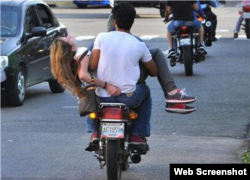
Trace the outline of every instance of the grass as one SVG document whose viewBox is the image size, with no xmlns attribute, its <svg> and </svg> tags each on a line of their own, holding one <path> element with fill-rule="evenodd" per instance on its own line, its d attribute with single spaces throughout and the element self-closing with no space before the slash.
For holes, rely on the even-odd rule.
<svg viewBox="0 0 250 180">
<path fill-rule="evenodd" d="M 250 164 L 250 149 L 246 150 L 243 154 L 242 159 L 242 163 L 245 164 Z"/>
</svg>

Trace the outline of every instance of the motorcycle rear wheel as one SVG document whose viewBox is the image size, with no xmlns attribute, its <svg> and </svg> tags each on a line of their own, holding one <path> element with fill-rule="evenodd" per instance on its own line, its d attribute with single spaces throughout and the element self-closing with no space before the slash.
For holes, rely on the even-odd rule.
<svg viewBox="0 0 250 180">
<path fill-rule="evenodd" d="M 183 52 L 183 56 L 185 71 L 186 76 L 192 76 L 193 74 L 193 64 L 191 50 L 191 46 L 183 46 L 182 48 Z"/>
<path fill-rule="evenodd" d="M 250 39 L 250 19 L 245 19 L 245 31 L 247 39 Z"/>
<path fill-rule="evenodd" d="M 212 40 L 206 37 L 204 40 L 205 44 L 207 47 L 211 47 L 212 45 Z"/>
<path fill-rule="evenodd" d="M 122 163 L 121 165 L 122 160 L 121 157 L 120 140 L 118 139 L 114 140 L 107 140 L 106 143 L 106 152 L 105 154 L 106 164 L 107 180 L 117 180 L 121 179 L 122 167 Z"/>
</svg>

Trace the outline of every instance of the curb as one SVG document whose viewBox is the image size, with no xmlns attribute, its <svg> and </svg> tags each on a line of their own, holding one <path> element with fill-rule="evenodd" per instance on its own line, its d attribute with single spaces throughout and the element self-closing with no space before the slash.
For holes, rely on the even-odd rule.
<svg viewBox="0 0 250 180">
<path fill-rule="evenodd" d="M 49 7 L 56 7 L 56 4 L 49 4 L 48 2 Z"/>
</svg>

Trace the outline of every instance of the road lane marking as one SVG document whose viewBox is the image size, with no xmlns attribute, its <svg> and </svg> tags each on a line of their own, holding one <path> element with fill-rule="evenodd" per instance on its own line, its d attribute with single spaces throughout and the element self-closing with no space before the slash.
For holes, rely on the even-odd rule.
<svg viewBox="0 0 250 180">
<path fill-rule="evenodd" d="M 74 109 L 79 107 L 77 106 L 64 106 L 61 108 L 66 109 Z"/>
<path fill-rule="evenodd" d="M 216 35 L 216 38 L 219 39 L 223 36 L 221 35 Z"/>
<path fill-rule="evenodd" d="M 144 41 L 149 41 L 154 39 L 155 38 L 164 38 L 166 37 L 162 37 L 159 35 L 140 35 L 142 36 L 138 36 Z M 95 36 L 79 36 L 75 38 L 77 41 L 81 41 L 95 39 Z M 243 40 L 247 39 L 245 35 L 239 35 L 239 39 L 238 37 L 239 40 Z M 217 37 L 215 38 L 219 39 L 223 37 L 225 35 L 219 35 L 221 34 L 215 36 Z M 226 32 L 229 30 L 218 30 L 221 32 Z M 235 40 L 237 40 L 236 38 Z"/>
<path fill-rule="evenodd" d="M 229 30 L 227 29 L 220 29 L 216 30 L 216 32 L 229 32 Z"/>
<path fill-rule="evenodd" d="M 246 35 L 239 35 L 238 38 L 234 38 L 234 40 L 248 40 L 246 37 Z"/>
<path fill-rule="evenodd" d="M 87 40 L 94 39 L 96 37 L 94 36 L 79 36 L 75 38 L 75 39 L 79 41 L 83 40 Z"/>
<path fill-rule="evenodd" d="M 159 35 L 143 35 L 139 37 L 143 40 L 151 40 L 155 38 L 159 37 Z"/>
</svg>

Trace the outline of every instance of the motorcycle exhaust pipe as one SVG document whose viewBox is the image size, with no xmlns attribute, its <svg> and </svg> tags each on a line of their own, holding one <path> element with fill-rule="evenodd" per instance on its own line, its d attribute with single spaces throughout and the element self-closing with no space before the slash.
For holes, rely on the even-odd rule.
<svg viewBox="0 0 250 180">
<path fill-rule="evenodd" d="M 140 162 L 141 160 L 141 156 L 138 154 L 134 154 L 130 157 L 132 162 L 132 163 L 136 164 Z"/>
</svg>

